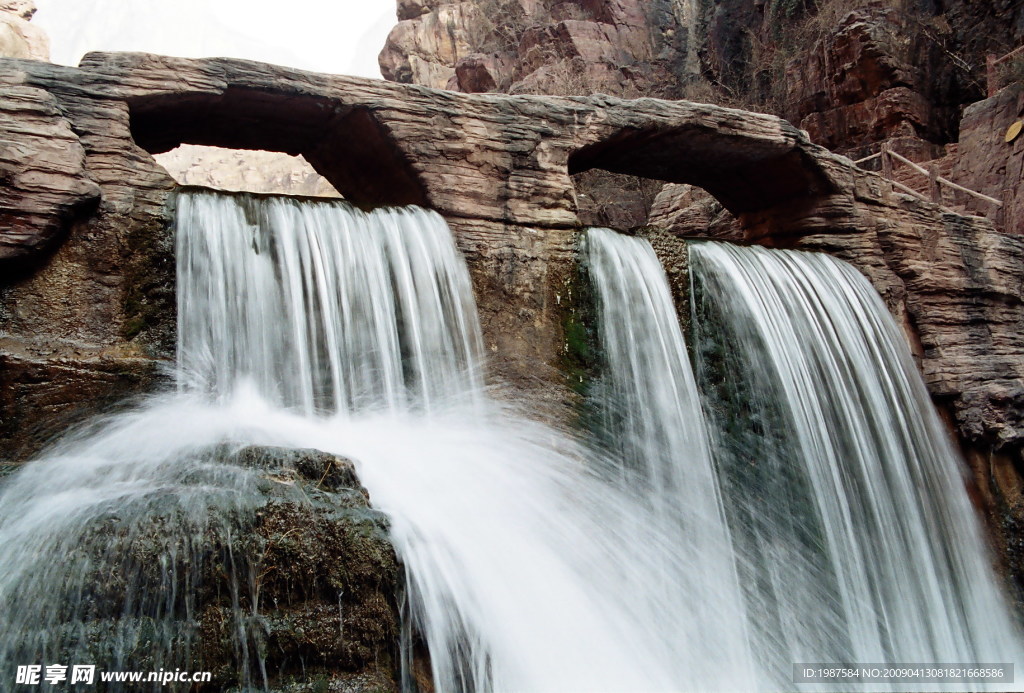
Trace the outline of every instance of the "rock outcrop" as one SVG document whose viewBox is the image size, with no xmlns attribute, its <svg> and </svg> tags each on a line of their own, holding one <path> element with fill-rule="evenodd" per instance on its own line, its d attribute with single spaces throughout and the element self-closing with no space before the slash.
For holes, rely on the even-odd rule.
<svg viewBox="0 0 1024 693">
<path fill-rule="evenodd" d="M 962 107 L 984 96 L 986 53 L 1002 54 L 1024 41 L 1022 8 L 1006 0 L 995 3 L 927 2 L 916 0 L 800 3 L 781 0 L 680 0 L 649 3 L 632 0 L 598 0 L 572 4 L 555 0 L 435 0 L 399 3 L 399 22 L 380 58 L 387 79 L 461 91 L 554 94 L 606 93 L 624 97 L 651 96 L 728 103 L 780 115 L 808 131 L 814 142 L 856 159 L 876 152 L 883 140 L 916 162 L 942 158 L 945 145 L 956 142 Z M 637 196 L 626 193 L 625 209 L 637 205 Z"/>
<path fill-rule="evenodd" d="M 929 3 L 916 0 L 800 3 L 781 0 L 685 0 L 651 3 L 623 0 L 566 3 L 555 0 L 435 0 L 399 3 L 399 23 L 380 57 L 387 79 L 471 93 L 486 92 L 553 94 L 606 93 L 622 97 L 652 96 L 734 104 L 783 116 L 807 131 L 814 142 L 856 159 L 878 152 L 882 143 L 916 162 L 950 162 L 948 147 L 957 140 L 961 108 L 984 93 L 986 53 L 1003 53 L 1024 40 L 1019 8 L 1000 2 L 990 8 L 962 2 Z M 635 227 L 648 223 L 650 183 L 600 176 L 575 179 L 584 222 Z M 927 188 L 927 180 L 913 179 L 910 187 Z M 947 204 L 962 211 L 957 198 Z M 865 165 L 878 168 L 877 159 Z"/>
<path fill-rule="evenodd" d="M 927 163 L 948 179 L 1006 202 L 999 216 L 990 205 L 944 188 L 943 209 L 895 191 L 878 177 L 844 163 L 832 171 L 833 190 L 776 206 L 764 217 L 739 209 L 695 180 L 674 180 L 650 160 L 634 166 L 602 157 L 597 169 L 573 175 L 580 223 L 631 228 L 647 224 L 678 234 L 823 250 L 851 262 L 869 276 L 907 330 L 932 393 L 958 433 L 1006 559 L 1024 585 L 1024 550 L 1012 551 L 1014 526 L 1024 526 L 1024 482 L 1024 390 L 1020 242 L 999 232 L 1023 233 L 1021 137 L 1010 145 L 1001 140 L 1008 126 L 1024 115 L 1024 102 L 1016 86 L 959 112 L 985 94 L 985 54 L 1003 54 L 1024 42 L 1024 8 L 1008 0 L 986 3 L 919 0 L 798 3 L 781 0 L 695 0 L 650 4 L 626 0 L 565 3 L 550 1 L 432 0 L 399 3 L 399 25 L 381 57 L 382 64 L 401 65 L 413 43 L 420 47 L 414 59 L 429 64 L 434 86 L 465 92 L 645 95 L 736 103 L 784 116 L 806 131 L 810 140 L 856 159 L 878 152 L 883 144 L 914 161 Z M 443 53 L 429 49 L 439 16 L 457 5 L 462 19 L 454 49 Z M 900 165 L 895 179 L 931 198 L 927 178 Z M 422 84 L 415 69 L 385 72 L 388 79 Z M 953 209 L 983 214 L 995 222 L 955 215 Z M 487 17 L 502 17 L 504 32 L 491 31 Z M 657 181 L 670 182 L 655 195 Z M 880 168 L 877 158 L 864 166 Z"/>
<path fill-rule="evenodd" d="M 173 149 L 183 142 L 300 153 L 344 195 L 359 204 L 427 204 L 446 215 L 467 255 L 477 291 L 486 340 L 498 375 L 541 397 L 550 397 L 560 357 L 563 286 L 570 274 L 577 213 L 570 173 L 594 168 L 701 183 L 736 212 L 762 210 L 778 201 L 833 188 L 819 159 L 830 155 L 811 146 L 800 133 L 778 119 L 708 106 L 651 101 L 635 103 L 606 98 L 534 98 L 461 95 L 375 81 L 320 75 L 232 60 L 193 61 L 137 55 L 91 55 L 79 69 L 14 60 L 2 64 L 12 88 L 31 93 L 67 121 L 84 154 L 80 162 L 68 148 L 64 156 L 80 173 L 63 181 L 59 196 L 37 188 L 0 206 L 1 228 L 8 229 L 28 211 L 50 221 L 25 237 L 4 232 L 9 251 L 2 297 L 3 391 L 14 398 L 2 416 L 4 448 L 11 457 L 23 457 L 66 424 L 79 407 L 94 408 L 159 379 L 161 359 L 171 358 L 174 342 L 173 261 L 168 204 L 176 184 L 149 154 Z M 33 150 L 16 147 L 10 167 L 16 174 L 39 165 Z M 93 205 L 69 216 L 64 199 L 77 199 L 79 189 L 89 191 Z M 44 241 L 63 233 L 68 241 L 47 251 Z"/>
<path fill-rule="evenodd" d="M 23 76 L 16 73 L 0 74 L 0 206 L 10 211 L 4 218 L 4 228 L 0 236 L 0 260 L 47 248 L 67 229 L 71 221 L 99 202 L 100 188 L 85 171 L 85 150 L 57 101 L 50 93 L 27 84 Z"/>
<path fill-rule="evenodd" d="M 925 347 L 923 366 L 937 397 L 958 401 L 959 424 L 966 436 L 1001 448 L 1020 444 L 1024 431 L 1011 420 L 997 420 L 995 410 L 1009 411 L 1006 390 L 1023 377 L 1018 361 L 1024 349 L 1012 332 L 992 341 L 991 370 L 946 344 L 971 344 L 973 324 L 1011 325 L 1021 307 L 1008 286 L 1015 270 L 987 251 L 998 246 L 1011 258 L 1016 241 L 997 235 L 984 220 L 959 218 L 889 191 L 879 178 L 811 144 L 801 132 L 777 118 L 707 105 L 642 99 L 474 96 L 343 77 L 332 77 L 234 60 L 187 60 L 128 54 L 91 55 L 76 69 L 15 60 L 2 64 L 12 89 L 31 90 L 68 120 L 85 153 L 65 187 L 100 190 L 102 201 L 77 223 L 41 196 L 30 205 L 14 198 L 0 209 L 6 227 L 29 207 L 72 236 L 49 257 L 34 238 L 8 241 L 22 259 L 6 266 L 29 275 L 4 286 L 2 322 L 6 358 L 24 369 L 65 367 L 92 378 L 105 358 L 133 373 L 138 362 L 169 355 L 173 264 L 167 245 L 168 201 L 175 184 L 150 155 L 189 142 L 300 153 L 345 196 L 363 204 L 419 202 L 447 216 L 468 258 L 478 293 L 486 338 L 500 375 L 524 388 L 551 391 L 540 364 L 548 364 L 554 374 L 561 347 L 560 296 L 569 273 L 574 232 L 579 220 L 570 175 L 593 169 L 702 187 L 736 218 L 748 240 L 789 245 L 824 238 L 872 277 L 898 314 L 911 321 Z M 904 262 L 893 255 L 903 236 L 936 238 L 959 251 L 948 259 L 960 278 L 941 301 L 932 282 L 916 297 L 896 268 Z M 28 406 L 70 380 L 65 373 L 33 386 L 27 373 L 19 399 Z M 958 308 L 967 285 L 987 300 L 968 311 Z M 931 319 L 925 312 L 944 300 L 949 314 Z M 17 165 L 30 170 L 36 159 L 26 150 Z M 10 379 L 20 368 L 7 367 L 2 377 Z M 7 413 L 7 431 L 20 429 Z M 44 265 L 28 273 L 26 262 Z"/>
<path fill-rule="evenodd" d="M 405 580 L 389 537 L 387 516 L 373 509 L 351 461 L 319 451 L 258 447 L 235 448 L 225 445 L 193 451 L 145 494 L 121 496 L 118 503 L 84 516 L 78 526 L 66 528 L 58 578 L 45 558 L 22 566 L 26 583 L 47 584 L 46 593 L 32 595 L 39 614 L 9 620 L 7 657 L 36 662 L 39 629 L 46 627 L 46 655 L 53 661 L 86 661 L 127 670 L 210 672 L 211 680 L 196 690 L 226 690 L 396 692 L 400 689 L 400 602 Z"/>
<path fill-rule="evenodd" d="M 699 0 L 658 0 L 649 3 L 632 0 L 597 0 L 579 3 L 556 0 L 434 0 L 430 2 L 400 0 L 398 7 L 398 22 L 379 58 L 385 79 L 471 93 L 498 91 L 512 93 L 566 94 L 604 93 L 627 96 L 645 95 L 678 98 L 682 85 L 698 77 L 696 30 L 703 3 Z"/>
</svg>

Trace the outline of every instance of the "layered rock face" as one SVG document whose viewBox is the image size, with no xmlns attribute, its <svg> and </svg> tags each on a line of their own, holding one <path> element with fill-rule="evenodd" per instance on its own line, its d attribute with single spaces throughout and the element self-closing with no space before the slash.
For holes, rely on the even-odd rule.
<svg viewBox="0 0 1024 693">
<path fill-rule="evenodd" d="M 380 57 L 386 79 L 469 92 L 580 94 L 598 92 L 630 97 L 688 98 L 735 104 L 781 115 L 809 132 L 813 141 L 856 158 L 877 151 L 877 143 L 889 140 L 898 151 L 918 162 L 942 157 L 944 145 L 956 141 L 961 107 L 984 96 L 986 53 L 1002 54 L 1024 41 L 1024 16 L 1020 7 L 1007 1 L 990 4 L 913 0 L 803 3 L 785 0 L 680 0 L 649 3 L 632 0 L 597 0 L 571 3 L 554 0 L 402 0 L 398 7 L 399 22 Z"/>
<path fill-rule="evenodd" d="M 381 54 L 380 62 L 385 79 L 471 93 L 498 91 L 508 93 L 645 95 L 678 98 L 681 84 L 698 77 L 697 47 L 692 39 L 701 11 L 701 0 L 658 0 L 649 3 L 630 0 L 589 0 L 585 2 L 564 2 L 556 0 L 490 0 L 462 1 L 436 0 L 399 0 L 398 22 Z"/>
<path fill-rule="evenodd" d="M 331 77 L 229 60 L 192 61 L 136 55 L 94 55 L 79 70 L 13 60 L 3 65 L 14 90 L 36 90 L 41 101 L 53 100 L 85 154 L 78 173 L 65 179 L 67 189 L 98 189 L 102 199 L 75 221 L 50 189 L 39 188 L 2 206 L 6 229 L 29 208 L 51 222 L 35 236 L 53 238 L 52 228 L 72 235 L 49 256 L 35 238 L 10 240 L 10 268 L 25 275 L 3 287 L 4 391 L 18 393 L 4 417 L 6 440 L 20 440 L 33 413 L 60 414 L 59 401 L 81 403 L 150 383 L 159 359 L 171 355 L 173 331 L 173 259 L 170 255 L 167 202 L 175 184 L 149 153 L 172 149 L 184 141 L 301 153 L 345 196 L 363 204 L 420 202 L 447 216 L 472 268 L 487 343 L 498 376 L 539 397 L 562 397 L 554 387 L 563 344 L 561 300 L 571 275 L 572 245 L 579 216 L 570 176 L 591 169 L 702 187 L 738 220 L 746 239 L 777 245 L 818 244 L 860 266 L 923 343 L 922 367 L 937 398 L 951 403 L 964 439 L 995 449 L 1017 450 L 1024 436 L 1016 416 L 1024 346 L 1014 328 L 1022 307 L 1013 285 L 1020 269 L 1008 263 L 1021 243 L 996 233 L 985 220 L 961 218 L 891 191 L 879 178 L 813 145 L 797 129 L 773 117 L 684 102 L 582 98 L 469 96 L 357 79 Z M 32 150 L 21 150 L 24 171 L 38 164 Z M 981 322 L 990 336 L 980 344 L 973 333 Z M 932 244 L 951 251 L 935 260 Z"/>
<path fill-rule="evenodd" d="M 812 141 L 856 159 L 879 151 L 882 142 L 915 162 L 932 162 L 947 175 L 957 170 L 954 150 L 962 106 L 982 97 L 985 86 L 985 54 L 1005 52 L 1024 40 L 1021 8 L 1001 2 L 991 7 L 959 2 L 935 3 L 916 0 L 800 3 L 784 0 L 694 0 L 648 3 L 625 0 L 600 0 L 571 3 L 548 0 L 404 0 L 397 5 L 399 22 L 380 58 L 386 79 L 466 92 L 582 94 L 599 92 L 628 97 L 654 96 L 736 104 L 781 115 L 809 132 Z M 654 208 L 664 211 L 677 191 L 667 189 L 655 205 L 648 197 L 649 182 L 594 176 L 576 179 L 584 223 L 630 227 L 643 225 Z M 903 168 L 900 180 L 927 195 L 928 179 Z M 670 215 L 675 225 L 704 218 L 696 209 Z M 958 210 L 977 210 L 952 196 L 947 205 Z M 878 170 L 878 160 L 865 165 Z M 700 205 L 714 204 L 707 196 Z"/>
<path fill-rule="evenodd" d="M 966 109 L 960 127 L 960 145 L 952 161 L 952 178 L 966 186 L 1002 201 L 1001 221 L 1004 229 L 1015 234 L 1024 234 L 1024 138 L 1018 136 L 1010 142 L 1006 142 L 1006 133 L 1011 126 L 1024 117 L 1024 83 L 1018 82 L 1007 87 L 991 98 L 973 104 Z M 964 195 L 960 201 L 970 210 L 980 213 L 991 213 L 991 204 Z"/>
<path fill-rule="evenodd" d="M 907 13 L 891 9 L 865 9 L 846 14 L 834 30 L 821 39 L 807 55 L 801 55 L 788 64 L 785 98 L 786 114 L 810 133 L 815 141 L 831 149 L 859 153 L 876 142 L 901 138 L 900 150 L 917 158 L 932 159 L 937 152 L 930 143 L 947 142 L 955 138 L 950 129 L 952 118 L 948 110 L 953 104 L 939 106 L 926 96 L 930 86 L 916 61 L 922 51 L 913 39 L 915 32 Z"/>
<path fill-rule="evenodd" d="M 695 180 L 675 180 L 656 166 L 600 161 L 599 170 L 575 177 L 580 222 L 628 228 L 646 222 L 674 233 L 827 251 L 852 263 L 869 276 L 907 330 L 934 398 L 949 415 L 975 471 L 975 478 L 996 529 L 1024 514 L 1005 510 L 1024 503 L 1020 473 L 1024 443 L 1024 343 L 1019 334 L 1022 243 L 1000 232 L 1023 233 L 1020 139 L 1009 145 L 1000 139 L 1008 126 L 1024 114 L 1024 103 L 1016 86 L 967 109 L 961 122 L 960 107 L 984 97 L 986 53 L 1004 54 L 1024 41 L 1024 9 L 1014 2 L 819 2 L 811 12 L 802 3 L 777 0 L 697 0 L 664 6 L 633 1 L 561 3 L 539 0 L 510 4 L 431 1 L 399 4 L 399 24 L 381 57 L 382 65 L 401 66 L 418 39 L 417 62 L 431 65 L 432 86 L 467 92 L 488 91 L 680 96 L 746 104 L 783 115 L 807 131 L 811 140 L 856 158 L 876 153 L 883 142 L 913 161 L 930 161 L 947 178 L 1007 203 L 1000 216 L 988 204 L 946 191 L 943 209 L 896 191 L 876 176 L 844 163 L 832 171 L 838 193 L 820 193 L 815 202 L 782 202 L 765 217 L 740 210 Z M 457 5 L 462 19 L 451 52 L 431 52 L 428 38 L 439 26 L 435 18 Z M 517 18 L 499 41 L 472 12 L 499 6 Z M 670 182 L 649 202 L 639 179 L 628 174 Z M 907 169 L 896 172 L 901 182 L 924 193 L 928 181 Z M 421 82 L 411 67 L 384 72 L 390 80 Z M 957 216 L 951 208 L 986 214 L 990 220 Z M 1024 554 L 1018 552 L 1014 570 L 1024 576 Z M 1007 548 L 1014 534 L 995 532 Z"/>
<path fill-rule="evenodd" d="M 242 61 L 177 59 L 133 54 L 93 54 L 77 69 L 16 60 L 0 60 L 4 102 L 18 133 L 45 126 L 63 134 L 66 146 L 46 160 L 44 136 L 8 152 L 7 180 L 22 181 L 47 164 L 45 185 L 5 186 L 0 203 L 0 233 L 7 248 L 0 302 L 0 438 L 7 457 L 20 460 L 69 423 L 129 394 L 153 389 L 174 347 L 173 180 L 152 156 L 187 143 L 299 153 L 345 197 L 364 205 L 417 203 L 436 209 L 447 218 L 471 268 L 493 377 L 511 386 L 517 398 L 540 404 L 573 401 L 563 371 L 575 262 L 573 248 L 581 216 L 571 176 L 595 170 L 703 188 L 737 220 L 733 232 L 754 243 L 824 250 L 855 264 L 873 281 L 916 345 L 926 382 L 937 402 L 947 409 L 993 508 L 1013 497 L 1024 440 L 1023 240 L 997 232 L 986 219 L 959 216 L 893 191 L 882 179 L 811 143 L 806 134 L 778 118 L 704 104 L 604 97 L 536 97 L 459 94 L 369 80 L 327 76 Z"/>
<path fill-rule="evenodd" d="M 176 183 L 150 154 L 171 150 L 183 142 L 301 154 L 341 193 L 359 205 L 423 203 L 446 215 L 469 261 L 494 374 L 541 399 L 558 401 L 569 395 L 556 386 L 563 342 L 562 327 L 578 214 L 570 175 L 596 168 L 626 175 L 695 183 L 714 192 L 735 215 L 761 213 L 782 203 L 841 189 L 828 171 L 833 159 L 779 119 L 710 106 L 654 101 L 635 103 L 608 98 L 533 98 L 460 95 L 374 81 L 324 76 L 239 61 L 193 61 L 125 54 L 91 56 L 78 69 L 10 59 L 2 64 L 10 100 L 32 94 L 36 100 L 14 123 L 24 132 L 40 110 L 69 138 L 56 164 L 70 171 L 1 199 L 0 224 L 7 250 L 0 316 L 4 407 L 0 429 L 6 455 L 20 459 L 81 414 L 154 385 L 174 347 L 174 263 L 169 202 Z M 12 148 L 11 180 L 33 173 L 46 160 L 38 155 L 44 139 L 35 147 Z"/>
</svg>

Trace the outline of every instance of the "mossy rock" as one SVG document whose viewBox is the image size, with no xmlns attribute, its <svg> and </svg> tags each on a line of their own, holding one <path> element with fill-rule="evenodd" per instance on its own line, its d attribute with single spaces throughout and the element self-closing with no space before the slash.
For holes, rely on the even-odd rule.
<svg viewBox="0 0 1024 693">
<path fill-rule="evenodd" d="M 25 626 L 26 662 L 42 651 L 76 662 L 95 662 L 100 669 L 211 671 L 213 681 L 194 690 L 258 690 L 305 691 L 323 681 L 327 691 L 389 691 L 398 689 L 399 602 L 404 576 L 389 538 L 387 517 L 372 508 L 350 461 L 318 451 L 251 447 L 240 450 L 218 449 L 206 453 L 217 464 L 195 466 L 181 476 L 181 486 L 159 491 L 133 505 L 116 508 L 84 527 L 56 570 L 67 579 L 44 622 L 53 626 Z M 217 473 L 234 475 L 224 490 L 216 487 Z"/>
</svg>

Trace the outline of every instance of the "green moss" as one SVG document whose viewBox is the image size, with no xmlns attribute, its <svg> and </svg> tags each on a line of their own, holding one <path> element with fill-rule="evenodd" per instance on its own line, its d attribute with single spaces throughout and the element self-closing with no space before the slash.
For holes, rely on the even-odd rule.
<svg viewBox="0 0 1024 693">
<path fill-rule="evenodd" d="M 597 335 L 595 297 L 586 269 L 578 259 L 563 285 L 561 307 L 561 322 L 564 342 L 559 367 L 566 377 L 568 386 L 579 394 L 585 396 L 592 380 L 597 376 L 600 360 L 600 351 Z"/>
<path fill-rule="evenodd" d="M 174 202 L 172 197 L 171 205 L 163 217 L 132 225 L 125 241 L 124 291 L 121 303 L 123 319 L 120 332 L 125 341 L 138 340 L 148 348 L 166 355 L 173 352 L 175 316 L 176 312 L 174 282 L 175 278 L 175 263 L 173 233 L 170 228 Z"/>
<path fill-rule="evenodd" d="M 208 453 L 212 461 L 237 464 L 242 481 L 250 480 L 245 493 L 217 492 L 216 464 L 182 482 L 209 486 L 202 509 L 181 501 L 179 491 L 147 498 L 141 507 L 122 506 L 90 523 L 66 557 L 69 579 L 62 602 L 75 606 L 54 627 L 51 645 L 71 660 L 118 663 L 118 668 L 150 670 L 179 668 L 212 672 L 212 690 L 261 688 L 264 669 L 272 686 L 291 680 L 283 690 L 306 691 L 314 673 L 336 690 L 349 680 L 390 687 L 397 677 L 399 631 L 398 598 L 402 574 L 381 513 L 370 508 L 355 476 L 335 457 L 315 451 L 286 451 L 274 448 L 250 449 L 237 454 L 217 447 Z"/>
<path fill-rule="evenodd" d="M 147 325 L 147 318 L 140 314 L 135 314 L 135 316 L 127 319 L 123 324 L 121 332 L 123 338 L 127 340 L 131 340 L 143 331 Z"/>
</svg>

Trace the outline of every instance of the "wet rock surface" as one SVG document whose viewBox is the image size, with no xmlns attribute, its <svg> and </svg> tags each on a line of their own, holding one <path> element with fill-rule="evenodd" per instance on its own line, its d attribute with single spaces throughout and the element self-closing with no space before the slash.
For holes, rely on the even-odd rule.
<svg viewBox="0 0 1024 693">
<path fill-rule="evenodd" d="M 371 508 L 366 490 L 361 487 L 351 461 L 319 451 L 264 447 L 224 448 L 205 453 L 206 463 L 191 467 L 176 487 L 154 490 L 151 495 L 114 510 L 84 527 L 74 549 L 63 560 L 64 585 L 40 616 L 57 619 L 46 646 L 76 661 L 94 662 L 106 669 L 211 671 L 213 680 L 195 690 L 354 691 L 397 691 L 399 675 L 399 601 L 404 581 L 388 535 L 387 517 Z M 203 485 L 207 491 L 198 499 L 188 500 L 192 485 Z"/>
</svg>

